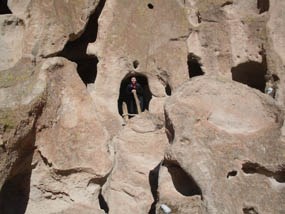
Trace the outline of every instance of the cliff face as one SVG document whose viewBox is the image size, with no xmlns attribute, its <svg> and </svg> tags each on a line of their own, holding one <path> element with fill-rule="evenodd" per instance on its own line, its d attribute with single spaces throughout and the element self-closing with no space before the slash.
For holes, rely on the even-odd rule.
<svg viewBox="0 0 285 214">
<path fill-rule="evenodd" d="M 285 209 L 285 130 L 284 125 L 285 85 L 285 2 L 281 0 L 210 0 L 206 1 L 190 0 L 154 0 L 150 1 L 134 0 L 77 0 L 71 1 L 10 0 L 1 2 L 0 17 L 0 169 L 0 213 L 163 213 L 166 205 L 174 213 L 283 213 Z M 124 122 L 122 115 L 125 90 L 131 76 L 136 76 L 144 91 L 145 111 Z"/>
</svg>

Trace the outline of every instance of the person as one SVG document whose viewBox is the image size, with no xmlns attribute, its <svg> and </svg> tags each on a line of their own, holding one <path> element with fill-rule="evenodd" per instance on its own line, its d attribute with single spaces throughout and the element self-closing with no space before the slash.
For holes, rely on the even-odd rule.
<svg viewBox="0 0 285 214">
<path fill-rule="evenodd" d="M 141 85 L 137 82 L 136 77 L 132 76 L 130 80 L 132 81 L 127 85 L 127 100 L 128 110 L 129 114 L 138 114 L 138 112 L 135 100 L 134 93 L 135 92 L 136 92 L 138 97 L 141 109 L 142 112 L 144 110 L 143 95 L 143 89 Z"/>
<path fill-rule="evenodd" d="M 277 81 L 274 81 L 274 79 L 272 75 L 268 74 L 266 75 L 265 76 L 266 84 L 264 92 L 272 97 L 275 98 L 276 91 L 277 87 Z"/>
</svg>

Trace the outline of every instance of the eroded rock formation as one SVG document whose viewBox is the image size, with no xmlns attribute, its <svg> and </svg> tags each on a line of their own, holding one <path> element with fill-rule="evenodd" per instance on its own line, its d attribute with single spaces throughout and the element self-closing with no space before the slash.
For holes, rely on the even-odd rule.
<svg viewBox="0 0 285 214">
<path fill-rule="evenodd" d="M 38 0 L 3 0 L 0 4 L 0 197 L 0 213 L 150 213 L 163 213 L 162 207 L 167 207 L 173 213 L 283 213 L 285 209 L 285 128 L 284 123 L 285 85 L 285 49 L 284 45 L 285 19 L 285 2 L 281 0 L 211 0 L 207 1 L 189 0 L 131 0 L 83 0 L 71 1 L 57 0 L 46 2 Z M 122 104 L 126 98 L 125 89 L 133 74 L 143 86 L 146 111 L 124 122 Z"/>
</svg>

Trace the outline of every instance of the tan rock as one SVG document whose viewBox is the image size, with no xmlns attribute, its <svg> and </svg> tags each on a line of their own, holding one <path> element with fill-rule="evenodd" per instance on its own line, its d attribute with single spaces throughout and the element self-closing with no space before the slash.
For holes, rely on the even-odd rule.
<svg viewBox="0 0 285 214">
<path fill-rule="evenodd" d="M 96 103 L 98 110 L 103 116 L 102 120 L 110 132 L 115 133 L 119 130 L 121 123 L 115 121 L 119 121 L 117 105 L 121 81 L 132 71 L 145 76 L 149 81 L 149 87 L 153 95 L 161 97 L 165 95 L 165 87 L 159 80 L 164 75 L 165 79 L 173 89 L 177 87 L 188 78 L 187 61 L 187 50 L 185 46 L 185 41 L 189 34 L 188 23 L 184 8 L 179 2 L 173 1 L 166 3 L 162 0 L 157 1 L 154 3 L 135 0 L 130 4 L 126 1 L 107 1 L 99 19 L 99 26 L 98 36 L 96 42 L 88 45 L 87 53 L 98 56 L 99 60 L 98 68 L 98 72 L 95 86 L 91 85 L 92 96 Z M 137 68 L 134 68 L 133 63 L 136 59 L 139 64 Z M 113 86 L 106 88 L 106 84 Z M 113 118 L 108 120 L 105 118 Z"/>
<path fill-rule="evenodd" d="M 268 54 L 270 69 L 271 73 L 276 74 L 280 79 L 280 85 L 278 88 L 276 98 L 281 105 L 284 105 L 285 96 L 284 89 L 285 88 L 281 86 L 284 84 L 284 79 L 283 74 L 285 62 L 285 56 L 284 37 L 280 35 L 284 35 L 285 29 L 284 18 L 284 13 L 282 12 L 282 8 L 284 8 L 284 2 L 280 1 L 275 1 L 275 0 L 271 2 L 270 3 L 270 15 L 269 19 L 267 23 L 267 28 L 269 32 L 269 45 L 268 49 L 269 49 Z"/>
<path fill-rule="evenodd" d="M 231 0 L 210 0 L 206 1 L 188 0 L 165 1 L 117 0 L 61 0 L 51 1 L 29 0 L 9 0 L 8 5 L 12 14 L 0 14 L 0 188 L 0 213 L 162 213 L 161 206 L 166 205 L 175 213 L 282 213 L 284 209 L 284 144 L 285 128 L 283 119 L 285 95 L 284 60 L 284 2 L 275 0 Z M 136 75 L 143 85 L 149 103 L 146 111 L 124 123 L 120 111 L 121 94 L 131 75 Z M 267 85 L 274 86 L 274 99 L 262 93 Z M 76 71 L 76 65 L 62 58 L 53 57 L 59 55 L 77 62 L 82 81 Z M 203 78 L 195 77 L 192 72 L 205 73 Z M 91 81 L 86 81 L 91 71 L 93 76 Z M 242 85 L 232 81 L 232 79 L 250 86 Z M 82 66 L 89 69 L 82 73 Z M 85 54 L 93 55 L 94 60 Z"/>
<path fill-rule="evenodd" d="M 52 58 L 45 61 L 41 67 L 44 72 L 46 72 L 49 79 L 49 86 L 46 91 L 50 95 L 47 100 L 47 105 L 37 127 L 38 132 L 36 141 L 37 153 L 34 158 L 34 162 L 38 164 L 31 176 L 31 194 L 27 209 L 27 213 L 36 213 L 40 210 L 51 207 L 49 213 L 65 213 L 74 206 L 81 210 L 80 205 L 95 209 L 100 210 L 98 197 L 100 190 L 106 179 L 105 178 L 112 168 L 111 152 L 108 143 L 108 136 L 105 130 L 98 121 L 93 102 L 78 75 L 75 69 L 75 65 L 62 58 Z"/>
<path fill-rule="evenodd" d="M 167 142 L 167 139 L 164 133 L 163 125 L 161 121 L 148 113 L 144 111 L 141 115 L 133 117 L 129 122 L 113 141 L 116 152 L 115 164 L 107 183 L 104 187 L 103 195 L 108 203 L 110 209 L 110 213 L 148 213 L 154 200 L 151 190 L 152 181 L 151 180 L 151 171 L 159 165 L 163 157 L 164 150 Z"/>
<path fill-rule="evenodd" d="M 270 32 L 270 37 L 272 40 L 273 44 L 272 44 L 274 49 L 279 56 L 282 59 L 283 65 L 285 61 L 285 56 L 284 51 L 285 47 L 284 44 L 285 44 L 283 35 L 284 35 L 285 30 L 284 17 L 284 13 L 282 12 L 282 8 L 284 8 L 284 2 L 280 1 L 273 0 L 270 4 L 270 18 L 268 22 L 267 26 Z"/>
<path fill-rule="evenodd" d="M 49 73 L 50 82 L 48 106 L 46 110 L 46 115 L 43 115 L 38 126 L 40 132 L 37 139 L 37 144 L 43 156 L 48 158 L 48 159 L 55 169 L 61 170 L 74 169 L 80 169 L 84 168 L 95 173 L 94 168 L 97 175 L 104 175 L 108 172 L 111 163 L 109 158 L 107 142 L 108 142 L 108 135 L 97 119 L 97 114 L 95 110 L 93 102 L 80 79 L 75 69 L 75 65 L 61 58 L 47 60 L 42 67 Z M 54 63 L 49 66 L 44 66 L 50 62 Z M 82 146 L 80 142 L 85 143 Z M 100 155 L 96 155 L 97 151 Z M 79 152 L 74 154 L 74 151 Z"/>
<path fill-rule="evenodd" d="M 167 161 L 176 161 L 186 174 L 192 176 L 196 184 L 200 189 L 206 205 L 207 213 L 236 213 L 251 209 L 263 213 L 271 212 L 280 213 L 285 208 L 279 205 L 284 203 L 284 189 L 280 188 L 283 184 L 283 178 L 284 146 L 279 139 L 280 135 L 280 129 L 283 123 L 283 114 L 273 99 L 238 83 L 230 82 L 222 78 L 195 78 L 184 85 L 167 101 L 165 108 L 172 127 L 167 128 L 172 131 L 173 142 L 165 157 Z M 278 190 L 273 183 L 280 184 Z M 257 198 L 256 195 L 263 195 Z"/>
<path fill-rule="evenodd" d="M 12 67 L 21 59 L 22 55 L 23 44 L 24 24 L 23 20 L 20 19 L 13 15 L 9 14 L 10 15 L 1 15 L 0 18 L 0 52 L 1 56 L 0 63 L 0 70 L 5 70 Z"/>
<path fill-rule="evenodd" d="M 0 148 L 0 154 L 1 158 L 0 167 L 0 185 L 1 189 L 0 200 L 0 209 L 2 213 L 13 212 L 23 213 L 24 212 L 29 192 L 29 187 L 32 159 L 35 147 L 35 137 L 36 133 L 35 128 L 36 123 L 41 114 L 42 110 L 45 105 L 45 100 L 46 96 L 45 91 L 47 82 L 45 74 L 38 69 L 28 70 L 32 67 L 28 59 L 23 59 L 11 68 L 0 72 L 0 98 L 1 102 L 0 109 L 0 132 L 2 144 Z M 18 206 L 15 206 L 15 201 L 18 201 Z"/>
<path fill-rule="evenodd" d="M 25 28 L 23 46 L 23 53 L 26 54 L 35 56 L 45 56 L 54 55 L 62 50 L 65 44 L 69 40 L 73 40 L 80 36 L 84 29 L 89 17 L 96 7 L 99 1 L 97 0 L 91 0 L 67 1 L 61 0 L 48 2 L 44 2 L 37 0 L 27 0 L 23 1 L 13 0 L 8 2 L 10 8 L 13 13 L 24 20 Z"/>
</svg>

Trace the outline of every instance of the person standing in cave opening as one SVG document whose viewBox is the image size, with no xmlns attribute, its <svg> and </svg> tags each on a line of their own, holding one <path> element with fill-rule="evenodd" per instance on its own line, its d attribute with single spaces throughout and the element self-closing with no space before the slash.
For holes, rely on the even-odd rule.
<svg viewBox="0 0 285 214">
<path fill-rule="evenodd" d="M 134 94 L 136 91 L 136 93 L 138 97 L 141 109 L 142 112 L 144 110 L 143 95 L 143 89 L 141 85 L 137 82 L 136 77 L 132 76 L 134 77 L 131 77 L 131 81 L 127 86 L 127 97 L 128 113 L 131 114 L 138 114 L 138 112 L 135 100 Z"/>
<path fill-rule="evenodd" d="M 266 83 L 264 92 L 269 95 L 273 98 L 275 98 L 277 87 L 277 79 L 276 82 L 271 74 L 267 74 L 266 73 L 265 78 Z"/>
</svg>

